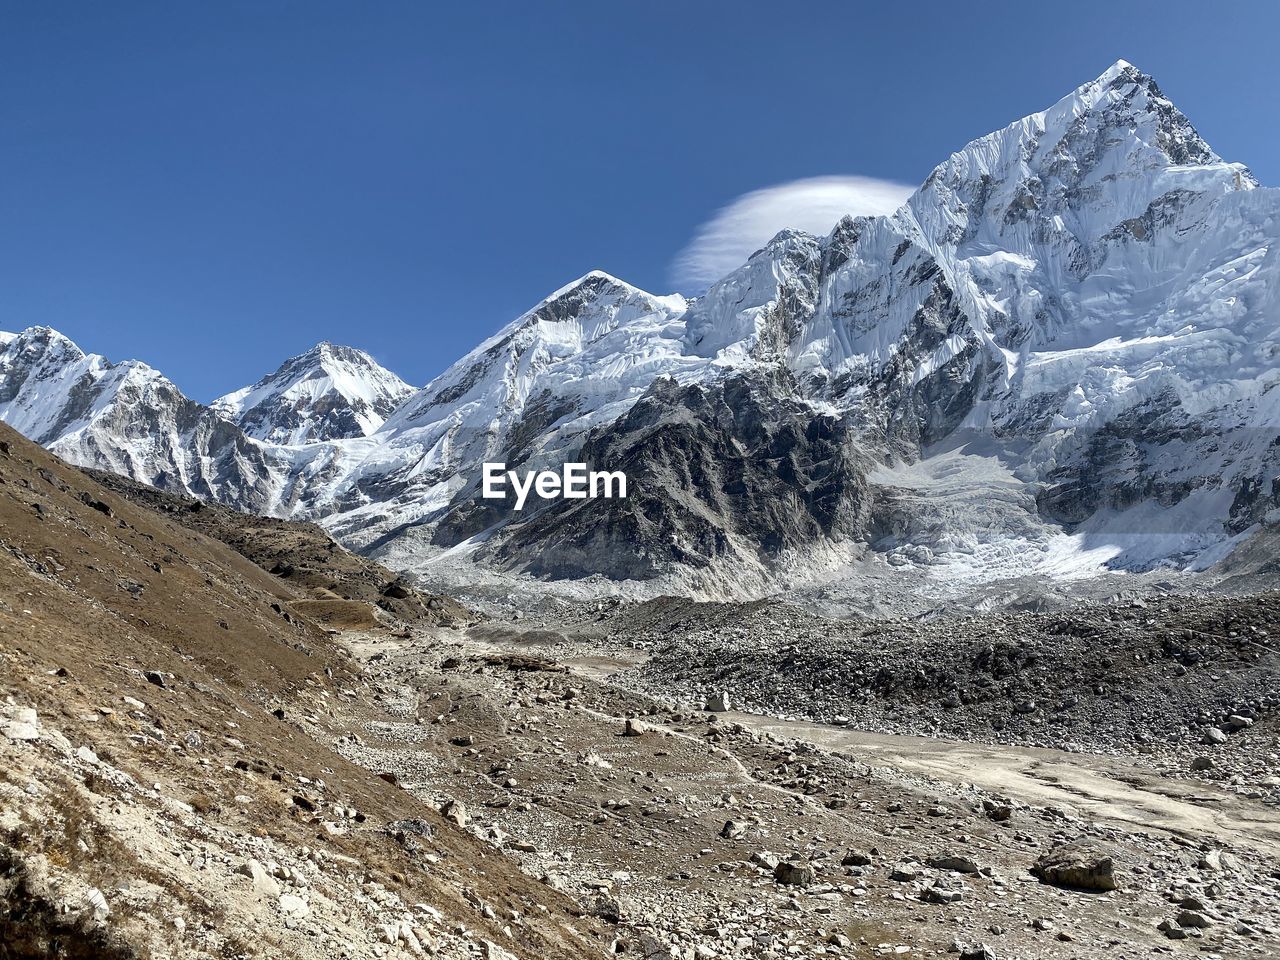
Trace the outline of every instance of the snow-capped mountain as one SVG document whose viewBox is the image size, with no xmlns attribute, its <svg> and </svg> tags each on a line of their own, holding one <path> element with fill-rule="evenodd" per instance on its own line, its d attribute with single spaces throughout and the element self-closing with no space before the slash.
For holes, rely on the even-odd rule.
<svg viewBox="0 0 1280 960">
<path fill-rule="evenodd" d="M 345 541 L 407 568 L 463 561 L 552 577 L 656 578 L 674 572 L 706 589 L 727 581 L 753 590 L 865 549 L 894 566 L 964 574 L 1210 563 L 1280 514 L 1277 380 L 1280 376 L 1280 192 L 1261 187 L 1245 167 L 1221 160 L 1150 78 L 1123 61 L 1049 108 L 968 144 L 935 169 L 892 217 L 844 219 L 824 238 L 786 230 L 701 297 L 655 296 L 597 270 L 556 292 L 395 407 L 394 389 L 378 393 L 380 408 L 333 373 L 312 379 L 300 361 L 218 405 L 246 429 L 248 492 L 226 482 L 203 493 L 243 506 L 318 519 Z M 535 469 L 572 459 L 629 473 L 627 500 L 546 501 L 522 512 L 477 495 L 483 461 Z M 80 428 L 6 365 L 0 416 L 74 460 L 92 459 L 64 439 Z M 379 418 L 334 425 L 327 400 L 333 394 L 366 399 Z M 115 468 L 148 480 L 155 467 L 117 454 Z M 113 442 L 99 430 L 94 457 Z"/>
<path fill-rule="evenodd" d="M 239 425 L 251 437 L 276 444 L 296 445 L 310 442 L 366 436 L 376 431 L 399 403 L 415 390 L 363 351 L 323 341 L 310 350 L 285 362 L 282 366 L 253 385 L 225 395 L 212 403 L 214 409 Z"/>
<path fill-rule="evenodd" d="M 170 380 L 138 360 L 113 364 L 97 354 L 86 354 L 66 337 L 46 327 L 32 327 L 18 334 L 0 334 L 0 419 L 73 463 L 123 474 L 158 487 L 260 510 L 270 508 L 275 482 L 268 464 L 273 452 L 252 442 L 235 426 L 206 407 L 184 396 Z"/>
</svg>

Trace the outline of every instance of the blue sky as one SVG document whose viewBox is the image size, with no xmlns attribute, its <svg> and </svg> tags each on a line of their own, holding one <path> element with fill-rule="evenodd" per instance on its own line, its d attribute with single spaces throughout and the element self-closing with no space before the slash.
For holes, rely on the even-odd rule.
<svg viewBox="0 0 1280 960">
<path fill-rule="evenodd" d="M 1248 164 L 1266 185 L 1280 184 L 1276 99 L 1280 89 L 1280 5 L 1269 3 L 822 3 L 535 3 L 435 4 L 416 2 L 0 2 L 0 330 L 47 323 L 111 359 L 143 358 L 202 401 L 251 381 L 322 338 L 361 346 L 412 383 L 424 383 L 481 340 L 563 283 L 598 267 L 660 294 L 681 280 L 677 256 L 716 212 L 746 193 L 804 178 L 853 175 L 914 184 L 964 142 L 1050 104 L 1121 57 L 1152 74 L 1221 155 Z"/>
</svg>

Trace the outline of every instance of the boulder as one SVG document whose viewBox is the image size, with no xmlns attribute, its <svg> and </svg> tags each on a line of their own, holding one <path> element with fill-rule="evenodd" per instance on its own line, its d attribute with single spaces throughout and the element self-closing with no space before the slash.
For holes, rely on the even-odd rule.
<svg viewBox="0 0 1280 960">
<path fill-rule="evenodd" d="M 981 869 L 977 863 L 968 857 L 956 855 L 946 855 L 929 860 L 929 865 L 936 869 L 964 873 L 978 873 Z"/>
<path fill-rule="evenodd" d="M 641 721 L 634 719 L 626 719 L 622 736 L 627 737 L 641 737 L 648 733 L 650 729 L 646 724 Z"/>
<path fill-rule="evenodd" d="M 91 887 L 85 892 L 82 902 L 85 911 L 97 922 L 104 922 L 110 914 L 110 908 L 104 894 L 97 887 Z"/>
<path fill-rule="evenodd" d="M 793 860 L 779 862 L 774 870 L 774 878 L 780 884 L 796 886 L 806 886 L 812 883 L 814 879 L 814 872 L 812 866 L 806 862 Z"/>
<path fill-rule="evenodd" d="M 31 741 L 38 740 L 40 736 L 40 725 L 36 710 L 29 708 L 19 708 L 14 713 L 12 718 L 5 727 L 4 733 L 8 739 L 16 741 Z"/>
<path fill-rule="evenodd" d="M 1176 918 L 1176 922 L 1183 928 L 1192 928 L 1203 929 L 1209 927 L 1212 923 L 1211 919 L 1204 914 L 1195 910 L 1185 909 L 1179 912 Z"/>
<path fill-rule="evenodd" d="M 756 865 L 766 870 L 771 872 L 775 870 L 780 862 L 778 856 L 768 851 L 757 851 L 751 855 L 751 862 Z"/>
<path fill-rule="evenodd" d="M 281 893 L 281 886 L 261 862 L 255 859 L 250 859 L 236 869 L 236 873 L 250 878 L 255 892 L 261 895 L 271 897 L 279 897 Z"/>
<path fill-rule="evenodd" d="M 934 885 L 928 887 L 922 892 L 921 897 L 924 902 L 935 904 L 948 904 L 958 902 L 963 899 L 962 891 Z"/>
<path fill-rule="evenodd" d="M 1003 822 L 1007 821 L 1012 817 L 1013 811 L 1011 806 L 989 800 L 983 800 L 983 811 L 988 818 L 995 822 Z"/>
<path fill-rule="evenodd" d="M 738 839 L 745 835 L 748 825 L 744 821 L 736 820 L 729 820 L 724 825 L 720 831 L 719 836 L 724 839 L 733 840 Z"/>
<path fill-rule="evenodd" d="M 1091 891 L 1111 891 L 1117 889 L 1112 858 L 1091 845 L 1080 842 L 1072 842 L 1056 846 L 1041 856 L 1032 868 L 1031 873 L 1044 883 L 1058 887 Z"/>
<path fill-rule="evenodd" d="M 449 799 L 441 806 L 440 811 L 443 817 L 457 826 L 463 828 L 467 827 L 468 819 L 467 814 L 464 804 L 460 801 L 453 799 Z"/>
<path fill-rule="evenodd" d="M 396 580 L 389 583 L 384 586 L 381 591 L 382 596 L 392 599 L 407 599 L 413 595 L 412 587 L 400 580 Z"/>
</svg>

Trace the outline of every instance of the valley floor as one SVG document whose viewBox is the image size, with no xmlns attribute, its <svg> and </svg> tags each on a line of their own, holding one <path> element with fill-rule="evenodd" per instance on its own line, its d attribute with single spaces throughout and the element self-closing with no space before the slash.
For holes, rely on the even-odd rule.
<svg viewBox="0 0 1280 960">
<path fill-rule="evenodd" d="M 359 677 L 335 697 L 305 689 L 287 714 L 323 758 L 330 750 L 405 792 L 401 816 L 393 795 L 362 811 L 336 792 L 340 772 L 291 775 L 243 744 L 244 764 L 206 766 L 207 784 L 181 788 L 183 765 L 154 747 L 118 766 L 40 718 L 38 739 L 0 738 L 0 798 L 9 835 L 53 847 L 26 864 L 28 896 L 78 857 L 115 857 L 116 886 L 100 893 L 110 917 L 147 931 L 148 950 L 78 954 L 92 956 L 507 956 L 507 949 L 425 898 L 415 907 L 406 890 L 417 873 L 460 890 L 461 909 L 489 928 L 511 927 L 548 910 L 523 890 L 520 910 L 490 902 L 500 878 L 464 840 L 568 905 L 560 929 L 588 954 L 644 957 L 944 956 L 1017 958 L 1144 957 L 1156 951 L 1213 957 L 1271 956 L 1280 937 L 1280 809 L 1234 785 L 1164 776 L 1143 756 L 945 741 L 738 712 L 708 713 L 673 685 L 659 697 L 649 667 L 662 652 L 639 643 L 598 644 L 593 632 L 489 624 L 465 630 L 437 628 L 342 633 Z M 1040 882 L 1030 870 L 1054 846 L 1078 840 L 1095 859 L 1111 858 L 1117 890 L 1089 892 Z M 146 728 L 150 708 L 129 697 L 118 707 L 78 700 L 75 682 L 30 676 L 27 682 L 62 684 L 64 713 Z M 314 801 L 313 841 L 290 827 L 284 808 Z M 1276 752 L 1275 734 L 1258 728 L 1232 744 L 1239 750 Z M 87 884 L 72 892 L 63 880 L 51 883 L 82 912 L 96 902 Z M 85 850 L 38 839 L 56 824 Z M 396 863 L 370 843 L 389 834 L 400 846 Z M 10 695 L 6 731 L 23 722 L 18 696 Z M 418 805 L 445 814 L 428 820 L 410 815 Z M 0 956 L 35 956 L 8 946 Z"/>
<path fill-rule="evenodd" d="M 1148 956 L 1152 950 L 1225 957 L 1270 955 L 1280 933 L 1280 809 L 1221 785 L 1167 778 L 1133 757 L 856 732 L 845 728 L 743 713 L 707 713 L 701 704 L 626 689 L 646 655 L 629 647 L 611 652 L 554 630 L 490 627 L 412 639 L 354 638 L 353 647 L 384 689 L 376 710 L 350 717 L 364 732 L 335 746 L 358 764 L 395 771 L 404 787 L 433 803 L 462 799 L 473 830 L 613 927 L 616 950 L 644 956 L 791 956 L 946 955 L 1039 958 Z M 1113 861 L 1118 891 L 1086 892 L 1040 883 L 1029 870 L 1048 849 L 1077 839 Z M 1275 739 L 1258 731 L 1251 744 L 1274 755 Z M 643 735 L 626 736 L 628 719 Z"/>
</svg>

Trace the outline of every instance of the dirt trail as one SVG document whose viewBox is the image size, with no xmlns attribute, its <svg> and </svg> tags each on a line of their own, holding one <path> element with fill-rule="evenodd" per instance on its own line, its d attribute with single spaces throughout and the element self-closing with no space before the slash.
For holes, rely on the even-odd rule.
<svg viewBox="0 0 1280 960">
<path fill-rule="evenodd" d="M 971 784 L 1029 804 L 1058 806 L 1075 816 L 1194 838 L 1209 837 L 1270 856 L 1280 856 L 1280 811 L 1205 783 L 1172 780 L 1118 759 L 1092 754 L 1014 746 L 950 741 L 905 735 L 882 734 L 734 711 L 720 715 L 760 733 L 803 741 L 869 764 L 956 785 Z M 581 653 L 567 656 L 545 649 L 568 639 L 556 631 L 540 631 L 517 636 L 490 628 L 470 633 L 468 640 L 479 648 L 532 651 L 542 648 L 578 675 L 605 682 L 615 673 L 638 666 L 645 658 L 641 651 Z"/>
<path fill-rule="evenodd" d="M 901 735 L 877 734 L 748 714 L 732 713 L 724 715 L 752 729 L 782 737 L 801 739 L 870 764 L 958 784 L 969 783 L 1028 803 L 1059 806 L 1074 815 L 1193 837 L 1210 836 L 1272 856 L 1280 854 L 1280 811 L 1203 783 L 1167 779 L 1119 760 L 1088 754 L 1041 749 L 947 741 Z"/>
</svg>

